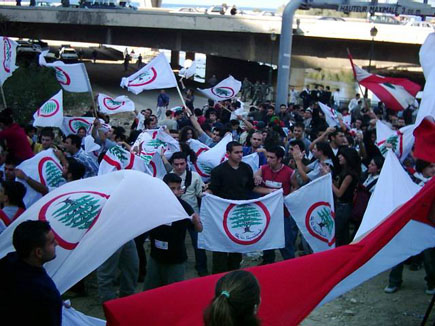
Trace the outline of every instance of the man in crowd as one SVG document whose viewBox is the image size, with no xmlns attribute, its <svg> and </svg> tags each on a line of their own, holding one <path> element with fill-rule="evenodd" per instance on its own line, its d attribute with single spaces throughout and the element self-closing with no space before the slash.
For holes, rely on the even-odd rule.
<svg viewBox="0 0 435 326">
<path fill-rule="evenodd" d="M 43 265 L 56 257 L 55 249 L 57 242 L 48 222 L 42 221 L 24 221 L 14 230 L 12 242 L 16 252 L 12 252 L 0 260 L 0 311 L 3 325 L 31 325 L 60 326 L 62 322 L 62 301 L 58 289 L 46 272 Z"/>
<path fill-rule="evenodd" d="M 260 166 L 266 164 L 266 158 L 265 154 L 266 150 L 263 147 L 263 135 L 261 131 L 255 131 L 251 136 L 249 141 L 251 146 L 244 146 L 243 149 L 243 156 L 246 156 L 254 153 L 257 152 L 259 156 L 259 164 Z"/>
<path fill-rule="evenodd" d="M 165 113 L 168 108 L 170 98 L 169 97 L 164 89 L 162 89 L 159 94 L 157 100 L 157 112 L 158 118 L 159 120 L 163 120 L 165 117 Z"/>
<path fill-rule="evenodd" d="M 81 140 L 79 136 L 73 134 L 68 136 L 67 135 L 64 145 L 66 152 L 78 161 L 85 166 L 86 172 L 84 178 L 95 176 L 98 174 L 98 166 L 94 159 L 89 155 L 82 150 L 80 146 L 81 146 Z"/>
</svg>

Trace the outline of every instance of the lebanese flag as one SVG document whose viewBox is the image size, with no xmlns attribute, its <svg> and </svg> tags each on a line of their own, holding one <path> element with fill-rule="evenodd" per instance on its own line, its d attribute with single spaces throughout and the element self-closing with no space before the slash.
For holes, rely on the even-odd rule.
<svg viewBox="0 0 435 326">
<path fill-rule="evenodd" d="M 215 86 L 211 88 L 205 89 L 198 89 L 199 92 L 203 94 L 207 97 L 215 101 L 221 101 L 231 99 L 235 97 L 239 93 L 241 86 L 241 82 L 237 80 L 234 77 L 230 76 L 219 83 Z"/>
<path fill-rule="evenodd" d="M 385 145 L 390 144 L 392 149 L 402 163 L 411 151 L 414 144 L 415 139 L 413 133 L 416 125 L 410 125 L 403 127 L 398 130 L 393 130 L 389 128 L 386 124 L 379 120 L 376 120 L 376 143 L 382 155 L 385 157 L 387 153 L 388 147 Z"/>
<path fill-rule="evenodd" d="M 146 171 L 144 171 L 152 176 L 160 179 L 164 179 L 163 178 L 167 173 L 166 169 L 161 156 L 158 152 L 155 152 L 152 156 L 150 161 L 149 162 L 146 166 Z"/>
<path fill-rule="evenodd" d="M 56 61 L 52 63 L 46 63 L 45 56 L 49 50 L 41 52 L 39 56 L 39 64 L 42 66 L 50 67 L 54 69 L 56 74 L 56 78 L 59 83 L 63 89 L 69 92 L 91 92 L 91 88 L 86 68 L 83 63 L 67 64 L 61 61 Z"/>
<path fill-rule="evenodd" d="M 396 265 L 409 257 L 435 245 L 435 179 L 431 179 L 420 192 L 390 215 L 374 229 L 358 242 L 321 252 L 273 264 L 249 268 L 255 275 L 259 281 L 261 289 L 262 303 L 259 307 L 259 317 L 264 325 L 298 325 L 315 308 L 333 299 L 378 274 Z M 203 325 L 202 318 L 203 311 L 213 298 L 216 282 L 223 274 L 218 274 L 176 283 L 123 298 L 112 300 L 103 304 L 108 326 L 141 325 L 154 325 L 195 326 Z"/>
<path fill-rule="evenodd" d="M 435 91 L 434 93 L 435 85 L 435 33 L 430 33 L 420 50 L 420 61 L 426 80 L 426 81 L 420 106 L 418 110 L 416 121 L 416 128 L 414 131 L 415 141 L 414 152 L 414 156 L 429 162 L 435 162 Z"/>
<path fill-rule="evenodd" d="M 332 178 L 330 172 L 326 175 L 318 178 L 288 195 L 285 197 L 284 202 L 287 208 L 298 227 L 302 235 L 314 252 L 318 252 L 330 249 L 335 247 L 335 215 L 334 202 L 332 190 Z"/>
<path fill-rule="evenodd" d="M 47 101 L 35 112 L 33 116 L 34 120 L 33 125 L 35 127 L 56 127 L 61 128 L 63 121 L 63 93 L 62 88 L 58 93 L 53 96 Z"/>
<path fill-rule="evenodd" d="M 371 91 L 385 104 L 387 108 L 397 111 L 403 110 L 414 104 L 416 95 L 421 88 L 419 85 L 405 78 L 397 78 L 385 77 L 367 72 L 365 70 L 354 64 L 350 53 L 348 53 L 355 78 L 359 84 L 367 88 Z"/>
<path fill-rule="evenodd" d="M 177 82 L 167 59 L 163 53 L 162 53 L 157 56 L 149 63 L 131 76 L 122 78 L 120 86 L 137 95 L 144 90 L 163 89 L 177 87 Z"/>
<path fill-rule="evenodd" d="M 0 85 L 3 85 L 7 78 L 9 78 L 12 74 L 18 67 L 16 64 L 16 58 L 17 50 L 18 43 L 12 40 L 7 37 L 0 37 L 0 42 L 1 46 L 0 51 L 0 60 L 1 64 L 0 69 Z"/>
<path fill-rule="evenodd" d="M 14 250 L 12 243 L 12 236 L 16 226 L 25 220 L 41 220 L 49 222 L 58 244 L 56 251 L 56 258 L 44 265 L 47 272 L 53 280 L 61 294 L 98 267 L 118 249 L 124 244 L 137 236 L 158 226 L 189 218 L 179 201 L 165 183 L 144 173 L 131 170 L 123 170 L 104 175 L 70 182 L 50 192 L 29 208 L 4 231 L 0 235 L 0 258 Z"/>
<path fill-rule="evenodd" d="M 319 101 L 318 104 L 322 111 L 325 117 L 325 119 L 329 127 L 334 127 L 338 125 L 340 125 L 340 123 L 337 112 L 336 110 L 324 104 Z"/>
<path fill-rule="evenodd" d="M 180 151 L 180 149 L 178 141 L 165 131 L 166 130 L 162 127 L 158 129 L 148 129 L 143 131 L 138 137 L 132 147 L 133 148 L 137 148 L 141 155 L 141 157 L 144 152 L 146 156 L 151 154 L 150 161 L 153 154 L 158 151 L 163 147 L 165 154 L 165 156 L 169 159 L 174 152 Z"/>
<path fill-rule="evenodd" d="M 112 98 L 105 94 L 101 93 L 98 96 L 98 101 L 99 111 L 106 114 L 110 115 L 123 112 L 133 112 L 135 109 L 135 103 L 126 96 L 119 96 L 115 98 Z"/>
<path fill-rule="evenodd" d="M 66 181 L 63 177 L 62 173 L 63 171 L 61 163 L 54 153 L 52 148 L 40 152 L 31 158 L 22 162 L 17 168 L 22 170 L 27 176 L 47 187 L 50 191 L 66 183 Z M 36 191 L 23 180 L 17 178 L 17 181 L 22 183 L 26 189 L 26 193 L 23 199 L 26 208 L 28 208 L 34 203 L 42 197 L 42 194 Z"/>
<path fill-rule="evenodd" d="M 113 172 L 119 170 L 130 169 L 137 170 L 142 172 L 146 172 L 145 164 L 139 157 L 132 153 L 124 149 L 120 145 L 115 145 L 108 150 L 105 154 L 99 166 L 98 175 L 102 175 Z"/>
<path fill-rule="evenodd" d="M 79 129 L 83 126 L 86 130 L 87 134 L 90 134 L 92 129 L 93 123 L 95 119 L 95 117 L 64 117 L 63 120 L 62 124 L 60 128 L 64 135 L 77 134 Z M 101 125 L 102 127 L 106 129 L 110 129 L 111 127 L 110 125 L 105 123 L 102 119 L 100 119 Z"/>
<path fill-rule="evenodd" d="M 282 188 L 265 196 L 256 199 L 246 200 L 231 200 L 225 199 L 209 194 L 205 195 L 202 200 L 200 215 L 204 228 L 202 232 L 198 234 L 198 248 L 214 251 L 223 252 L 234 252 L 245 253 L 262 250 L 281 248 L 285 246 L 284 227 L 284 217 Z"/>
</svg>

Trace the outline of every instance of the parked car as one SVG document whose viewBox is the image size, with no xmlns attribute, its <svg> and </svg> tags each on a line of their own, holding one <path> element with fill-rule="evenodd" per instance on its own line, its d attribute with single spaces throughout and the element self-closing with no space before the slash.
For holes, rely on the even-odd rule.
<svg viewBox="0 0 435 326">
<path fill-rule="evenodd" d="M 60 51 L 59 52 L 59 58 L 64 61 L 77 61 L 78 59 L 78 55 L 76 51 L 72 48 L 66 47 L 62 47 Z"/>
<path fill-rule="evenodd" d="M 40 46 L 35 45 L 30 43 L 30 42 L 22 40 L 18 40 L 17 42 L 18 44 L 17 51 L 18 55 L 20 53 L 40 53 L 41 51 L 41 50 Z"/>
<path fill-rule="evenodd" d="M 50 49 L 49 48 L 48 43 L 40 40 L 38 39 L 30 39 L 27 41 L 35 47 L 38 48 L 42 51 Z"/>
<path fill-rule="evenodd" d="M 401 25 L 401 22 L 394 17 L 393 16 L 383 15 L 375 15 L 369 17 L 369 22 L 373 23 L 386 24 Z"/>
</svg>

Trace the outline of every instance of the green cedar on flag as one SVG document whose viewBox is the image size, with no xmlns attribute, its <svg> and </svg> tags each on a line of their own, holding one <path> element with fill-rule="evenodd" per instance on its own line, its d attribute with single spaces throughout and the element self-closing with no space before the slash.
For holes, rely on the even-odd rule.
<svg viewBox="0 0 435 326">
<path fill-rule="evenodd" d="M 61 90 L 44 103 L 33 115 L 34 120 L 33 127 L 54 127 L 61 128 L 63 123 L 63 93 L 62 88 Z"/>
<path fill-rule="evenodd" d="M 403 127 L 398 130 L 393 130 L 380 120 L 377 120 L 376 125 L 376 144 L 379 148 L 383 156 L 385 157 L 387 152 L 388 147 L 391 147 L 394 152 L 401 162 L 403 162 L 410 152 L 414 144 L 415 139 L 413 133 L 416 125 L 410 125 Z"/>
<path fill-rule="evenodd" d="M 284 247 L 284 220 L 283 197 L 282 188 L 272 193 L 260 198 L 251 200 L 231 200 L 223 199 L 213 195 L 207 194 L 202 200 L 200 214 L 204 229 L 198 236 L 198 247 L 212 251 L 227 252 L 236 252 L 245 253 L 254 251 L 280 248 Z"/>
</svg>

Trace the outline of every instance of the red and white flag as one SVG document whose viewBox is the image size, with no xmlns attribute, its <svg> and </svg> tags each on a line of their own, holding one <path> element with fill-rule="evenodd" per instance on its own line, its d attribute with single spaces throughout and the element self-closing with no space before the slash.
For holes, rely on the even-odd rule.
<svg viewBox="0 0 435 326">
<path fill-rule="evenodd" d="M 131 76 L 122 78 L 120 86 L 127 89 L 131 92 L 137 95 L 144 90 L 161 89 L 177 87 L 177 82 L 167 59 L 163 53 L 162 53 L 157 56 L 149 63 Z"/>
<path fill-rule="evenodd" d="M 326 175 L 318 178 L 288 195 L 285 197 L 284 202 L 291 215 L 298 227 L 302 235 L 314 252 L 318 252 L 330 249 L 335 247 L 335 215 L 334 202 L 332 190 L 332 178 L 330 173 Z"/>
<path fill-rule="evenodd" d="M 221 101 L 231 99 L 235 97 L 239 92 L 241 88 L 241 82 L 237 80 L 234 77 L 230 76 L 219 83 L 215 86 L 211 88 L 205 89 L 198 89 L 199 92 L 203 94 L 207 97 L 216 101 Z"/>
<path fill-rule="evenodd" d="M 154 177 L 161 179 L 167 174 L 167 172 L 164 164 L 162 158 L 158 152 L 155 152 L 152 156 L 150 161 L 147 163 L 146 168 L 147 168 L 145 172 Z M 144 159 L 148 160 L 148 156 Z"/>
<path fill-rule="evenodd" d="M 47 63 L 45 59 L 45 55 L 49 52 L 44 50 L 39 56 L 39 65 L 49 67 L 55 69 L 56 77 L 57 80 L 63 89 L 69 92 L 90 92 L 91 90 L 89 79 L 85 65 L 83 63 L 67 64 L 61 61 L 56 61 L 52 63 Z"/>
<path fill-rule="evenodd" d="M 105 94 L 100 93 L 98 96 L 98 101 L 99 111 L 106 114 L 110 115 L 123 112 L 131 112 L 135 110 L 135 103 L 126 96 L 119 96 L 115 98 L 112 98 Z"/>
<path fill-rule="evenodd" d="M 12 40 L 7 37 L 0 37 L 0 42 L 1 46 L 0 53 L 0 65 L 1 63 L 0 72 L 0 85 L 3 85 L 7 78 L 9 78 L 12 74 L 18 67 L 16 64 L 16 58 L 17 50 L 18 43 Z"/>
<path fill-rule="evenodd" d="M 435 85 L 435 33 L 430 33 L 420 49 L 420 61 L 425 77 L 426 81 L 421 102 L 419 107 L 415 124 L 416 127 L 414 131 L 415 141 L 414 156 L 429 162 L 435 162 L 435 91 L 434 93 Z"/>
<path fill-rule="evenodd" d="M 132 147 L 137 148 L 141 156 L 149 156 L 149 159 L 142 157 L 147 161 L 147 165 L 151 159 L 153 154 L 158 151 L 162 148 L 164 149 L 165 157 L 170 158 L 174 152 L 180 151 L 179 142 L 164 130 L 166 129 L 162 128 L 156 129 L 148 129 L 143 131 L 138 137 Z"/>
<path fill-rule="evenodd" d="M 432 179 L 411 199 L 389 216 L 385 220 L 358 242 L 314 254 L 263 266 L 248 268 L 257 278 L 261 288 L 262 303 L 259 307 L 259 317 L 265 325 L 298 325 L 315 308 L 357 286 L 367 280 L 428 248 L 435 247 L 435 223 L 430 213 L 435 207 L 435 179 Z M 153 325 L 199 326 L 203 324 L 202 317 L 203 311 L 213 298 L 217 281 L 223 274 L 218 274 L 176 283 L 127 297 L 109 301 L 103 304 L 108 326 L 119 326 L 134 325 L 138 326 Z M 171 313 L 156 313 L 156 311 L 170 311 Z"/>
<path fill-rule="evenodd" d="M 61 128 L 60 128 L 64 135 L 77 134 L 79 129 L 83 127 L 84 128 L 85 128 L 88 135 L 91 131 L 95 118 L 93 117 L 65 117 L 64 116 L 63 121 Z"/>
<path fill-rule="evenodd" d="M 193 61 L 189 67 L 183 67 L 179 72 L 179 76 L 184 77 L 182 78 L 188 79 L 195 75 L 196 71 L 196 61 Z"/>
<path fill-rule="evenodd" d="M 382 155 L 385 157 L 387 153 L 388 148 L 387 143 L 390 146 L 401 162 L 403 162 L 410 152 L 414 144 L 415 139 L 413 133 L 415 125 L 410 125 L 403 127 L 398 130 L 393 130 L 389 128 L 386 124 L 379 120 L 376 120 L 376 144 L 380 150 Z"/>
<path fill-rule="evenodd" d="M 34 120 L 33 125 L 35 127 L 54 127 L 61 128 L 63 121 L 63 93 L 62 89 L 47 101 L 35 112 L 33 116 Z"/>
<path fill-rule="evenodd" d="M 50 192 L 28 209 L 5 230 L 0 234 L 0 258 L 13 251 L 12 236 L 16 226 L 26 220 L 40 220 L 49 222 L 58 244 L 56 251 L 56 258 L 48 263 L 44 267 L 58 288 L 60 293 L 64 293 L 68 289 L 99 266 L 125 243 L 143 233 L 161 225 L 189 218 L 178 200 L 167 185 L 157 178 L 153 178 L 141 172 L 129 170 L 124 170 L 104 175 L 70 182 Z M 146 207 L 144 207 L 144 193 L 147 197 Z"/>
<path fill-rule="evenodd" d="M 341 124 L 340 123 L 338 113 L 336 110 L 324 104 L 319 101 L 318 104 L 322 111 L 325 117 L 325 119 L 329 127 L 334 127 Z"/>
<path fill-rule="evenodd" d="M 115 145 L 108 150 L 103 157 L 103 159 L 100 164 L 99 167 L 98 175 L 102 175 L 113 172 L 119 170 L 130 169 L 145 172 L 146 170 L 145 164 L 141 158 L 117 145 Z"/>
<path fill-rule="evenodd" d="M 421 88 L 419 85 L 405 78 L 397 78 L 385 77 L 368 72 L 354 64 L 352 58 L 349 53 L 349 57 L 355 78 L 359 84 L 367 88 L 371 91 L 385 104 L 387 108 L 397 111 L 403 110 L 416 103 L 415 96 Z"/>
</svg>

